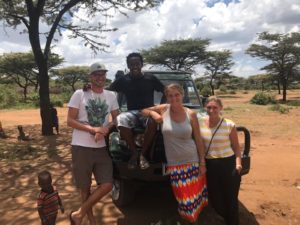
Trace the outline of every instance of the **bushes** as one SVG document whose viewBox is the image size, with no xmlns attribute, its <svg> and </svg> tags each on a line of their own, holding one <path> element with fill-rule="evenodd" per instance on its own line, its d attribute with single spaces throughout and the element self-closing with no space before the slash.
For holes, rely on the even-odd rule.
<svg viewBox="0 0 300 225">
<path fill-rule="evenodd" d="M 224 85 L 220 85 L 219 90 L 221 94 L 226 94 L 227 92 L 227 87 Z"/>
<path fill-rule="evenodd" d="M 265 92 L 258 92 L 259 93 L 256 93 L 254 97 L 251 97 L 253 98 L 249 101 L 253 104 L 262 105 L 272 104 L 276 103 L 275 97 L 272 95 Z"/>
<path fill-rule="evenodd" d="M 0 88 L 0 107 L 1 109 L 5 108 L 9 108 L 15 106 L 17 104 L 18 100 L 18 95 L 15 90 L 14 88 L 6 87 L 3 86 L 5 85 L 1 85 Z"/>
<path fill-rule="evenodd" d="M 200 94 L 203 96 L 210 96 L 211 94 L 211 88 L 209 86 L 205 86 L 201 89 Z"/>
<path fill-rule="evenodd" d="M 285 114 L 289 113 L 289 108 L 283 106 L 279 104 L 276 104 L 272 106 L 268 109 L 272 111 L 277 111 L 281 113 L 281 114 Z"/>
</svg>

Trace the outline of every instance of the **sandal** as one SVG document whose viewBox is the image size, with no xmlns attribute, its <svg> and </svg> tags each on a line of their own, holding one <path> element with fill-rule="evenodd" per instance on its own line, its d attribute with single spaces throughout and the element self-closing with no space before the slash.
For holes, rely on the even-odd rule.
<svg viewBox="0 0 300 225">
<path fill-rule="evenodd" d="M 150 165 L 147 159 L 141 154 L 139 160 L 140 167 L 143 171 L 144 170 L 150 167 Z"/>
</svg>

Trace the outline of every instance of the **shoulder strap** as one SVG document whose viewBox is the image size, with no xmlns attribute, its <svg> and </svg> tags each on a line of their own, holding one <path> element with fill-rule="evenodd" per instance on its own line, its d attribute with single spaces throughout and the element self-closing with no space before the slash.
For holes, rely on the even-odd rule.
<svg viewBox="0 0 300 225">
<path fill-rule="evenodd" d="M 210 149 L 211 144 L 213 139 L 215 135 L 222 123 L 224 119 L 225 118 L 222 118 L 217 127 L 212 136 L 209 144 L 206 152 L 205 157 L 206 157 Z"/>
</svg>

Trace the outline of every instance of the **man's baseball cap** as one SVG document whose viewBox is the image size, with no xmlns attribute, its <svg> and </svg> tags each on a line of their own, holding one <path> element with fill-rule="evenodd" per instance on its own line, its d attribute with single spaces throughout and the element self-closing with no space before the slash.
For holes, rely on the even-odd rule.
<svg viewBox="0 0 300 225">
<path fill-rule="evenodd" d="M 97 71 L 103 71 L 107 72 L 108 71 L 105 66 L 105 65 L 98 62 L 93 64 L 90 66 L 90 74 L 91 74 Z"/>
</svg>

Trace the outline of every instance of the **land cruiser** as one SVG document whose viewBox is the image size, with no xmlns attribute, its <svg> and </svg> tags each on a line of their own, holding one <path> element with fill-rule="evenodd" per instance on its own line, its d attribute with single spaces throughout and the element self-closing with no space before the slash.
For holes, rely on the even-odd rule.
<svg viewBox="0 0 300 225">
<path fill-rule="evenodd" d="M 125 141 L 121 139 L 117 130 L 111 133 L 109 137 L 109 152 L 111 157 L 112 157 L 114 169 L 114 183 L 112 193 L 112 197 L 115 204 L 120 207 L 129 204 L 134 199 L 135 193 L 140 184 L 150 182 L 168 182 L 168 176 L 165 172 L 166 159 L 164 149 L 163 139 L 159 125 L 156 134 L 156 135 L 147 156 L 146 156 L 150 164 L 149 168 L 145 170 L 138 168 L 130 171 L 127 167 L 127 162 L 131 155 L 131 153 Z M 184 90 L 184 95 L 183 102 L 184 106 L 197 111 L 199 117 L 204 116 L 205 112 L 202 104 L 203 100 L 199 95 L 194 82 L 192 78 L 191 73 L 179 71 L 143 71 L 152 74 L 155 76 L 165 85 L 176 83 L 180 84 Z M 242 131 L 244 135 L 244 147 L 243 155 L 248 156 L 250 149 L 250 135 L 247 129 L 243 127 L 238 127 L 238 131 Z M 136 144 L 138 149 L 141 149 L 143 138 L 143 134 L 144 128 L 137 127 L 133 129 Z M 118 95 L 119 104 L 122 111 L 126 110 L 126 100 L 123 95 Z M 161 104 L 162 94 L 157 92 L 154 95 L 154 104 Z"/>
</svg>

